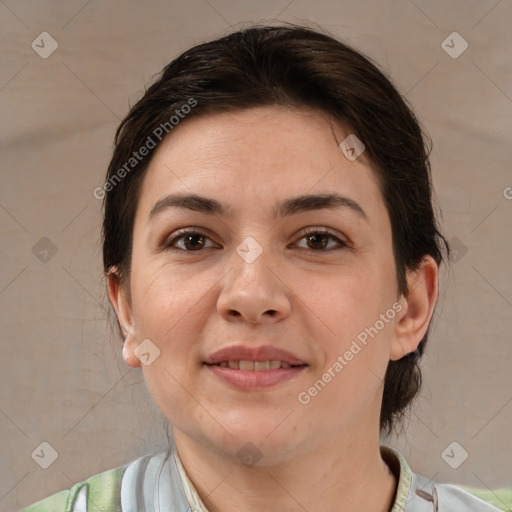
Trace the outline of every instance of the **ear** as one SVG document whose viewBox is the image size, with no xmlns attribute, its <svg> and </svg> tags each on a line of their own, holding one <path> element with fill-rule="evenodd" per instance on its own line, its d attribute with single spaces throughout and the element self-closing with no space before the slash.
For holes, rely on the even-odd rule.
<svg viewBox="0 0 512 512">
<path fill-rule="evenodd" d="M 415 351 L 423 338 L 428 328 L 438 296 L 438 282 L 439 270 L 437 264 L 431 256 L 427 255 L 423 259 L 418 269 L 407 273 L 408 292 L 406 297 L 402 296 L 399 302 L 403 307 L 396 318 L 395 331 L 391 349 L 390 360 L 398 360 L 410 353 Z"/>
<path fill-rule="evenodd" d="M 116 313 L 117 318 L 125 339 L 123 345 L 123 357 L 127 364 L 135 368 L 141 366 L 141 362 L 135 355 L 134 351 L 138 344 L 136 339 L 134 321 L 131 303 L 131 299 L 121 287 L 117 271 L 114 267 L 107 275 L 107 288 L 110 301 Z"/>
</svg>

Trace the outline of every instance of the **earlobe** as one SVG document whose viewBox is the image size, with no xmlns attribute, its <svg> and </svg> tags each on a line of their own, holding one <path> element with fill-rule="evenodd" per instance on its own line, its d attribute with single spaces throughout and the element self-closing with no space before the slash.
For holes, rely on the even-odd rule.
<svg viewBox="0 0 512 512">
<path fill-rule="evenodd" d="M 423 259 L 418 269 L 414 271 L 409 271 L 407 275 L 408 289 L 407 297 L 402 296 L 400 302 L 402 309 L 397 318 L 390 356 L 390 360 L 398 360 L 415 351 L 427 331 L 438 296 L 438 266 L 432 257 L 427 254 Z"/>
<path fill-rule="evenodd" d="M 135 336 L 129 334 L 125 339 L 123 346 L 123 358 L 128 365 L 134 368 L 141 367 L 141 362 L 139 358 L 135 354 L 135 350 L 137 346 L 137 342 Z"/>
<path fill-rule="evenodd" d="M 121 287 L 118 275 L 114 267 L 111 272 L 107 275 L 107 288 L 110 301 L 114 309 L 121 329 L 125 338 L 123 345 L 123 357 L 127 364 L 135 368 L 141 366 L 140 360 L 136 357 L 134 353 L 137 343 L 135 333 L 132 309 L 130 300 L 125 294 Z"/>
</svg>

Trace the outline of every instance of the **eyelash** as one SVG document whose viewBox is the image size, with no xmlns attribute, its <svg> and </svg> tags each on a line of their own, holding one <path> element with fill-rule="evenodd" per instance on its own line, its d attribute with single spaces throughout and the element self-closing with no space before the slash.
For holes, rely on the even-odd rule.
<svg viewBox="0 0 512 512">
<path fill-rule="evenodd" d="M 179 230 L 171 239 L 167 239 L 162 245 L 165 250 L 174 250 L 186 252 L 201 252 L 202 249 L 195 250 L 197 251 L 173 247 L 173 244 L 177 241 L 182 240 L 184 237 L 192 235 L 198 235 L 207 239 L 209 239 L 208 235 L 196 229 L 184 228 L 186 229 Z M 338 237 L 326 229 L 318 228 L 311 229 L 311 228 L 304 232 L 300 239 L 301 240 L 312 235 L 322 235 L 326 236 L 332 240 L 335 240 L 338 244 L 338 249 L 348 248 L 350 246 Z M 303 249 L 307 252 L 312 253 L 329 252 L 333 250 L 333 248 L 323 249 L 318 250 L 312 249 Z"/>
</svg>

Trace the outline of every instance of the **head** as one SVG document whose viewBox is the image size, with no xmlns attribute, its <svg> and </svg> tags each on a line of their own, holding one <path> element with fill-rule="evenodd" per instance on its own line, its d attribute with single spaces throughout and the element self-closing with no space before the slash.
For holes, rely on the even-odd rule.
<svg viewBox="0 0 512 512">
<path fill-rule="evenodd" d="M 356 418 L 374 418 L 376 429 L 388 433 L 399 420 L 421 388 L 419 361 L 424 351 L 437 296 L 438 269 L 449 246 L 440 233 L 434 216 L 427 141 L 413 112 L 385 75 L 365 56 L 332 37 L 302 26 L 252 27 L 190 49 L 170 63 L 120 124 L 104 189 L 103 257 L 109 292 L 124 340 L 124 355 L 129 364 L 143 368 L 148 388 L 160 409 L 172 424 L 198 441 L 226 446 L 255 438 L 257 432 L 269 433 L 291 409 L 295 418 L 266 439 L 279 452 L 305 445 L 319 426 L 312 418 L 336 417 L 331 429 L 349 427 Z M 270 344 L 292 353 L 306 364 L 294 379 L 264 391 L 248 392 L 232 389 L 212 375 L 206 363 L 214 352 L 236 342 L 257 346 Z M 159 356 L 149 365 L 140 364 L 140 343 L 149 338 Z M 177 204 L 163 198 L 171 195 L 191 196 Z M 185 226 L 196 234 L 176 233 Z M 346 362 L 334 367 L 338 355 Z M 351 148 L 363 150 L 356 159 Z M 345 199 L 333 202 L 335 193 Z M 207 204 L 198 197 L 216 200 Z M 289 201 L 307 195 L 316 197 Z"/>
</svg>

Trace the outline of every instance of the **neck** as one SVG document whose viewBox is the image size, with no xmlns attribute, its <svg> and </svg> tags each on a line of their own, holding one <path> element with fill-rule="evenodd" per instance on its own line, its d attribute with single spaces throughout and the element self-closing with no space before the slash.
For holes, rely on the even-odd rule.
<svg viewBox="0 0 512 512">
<path fill-rule="evenodd" d="M 333 443 L 323 442 L 321 446 L 312 446 L 295 456 L 264 465 L 260 463 L 250 467 L 196 443 L 179 431 L 175 431 L 176 448 L 186 472 L 209 512 L 253 512 L 264 510 L 271 512 L 288 512 L 322 510 L 327 512 L 345 510 L 356 511 L 389 512 L 393 504 L 397 488 L 397 476 L 392 473 L 381 457 L 378 432 L 371 441 L 366 437 L 354 433 L 337 436 Z"/>
</svg>

